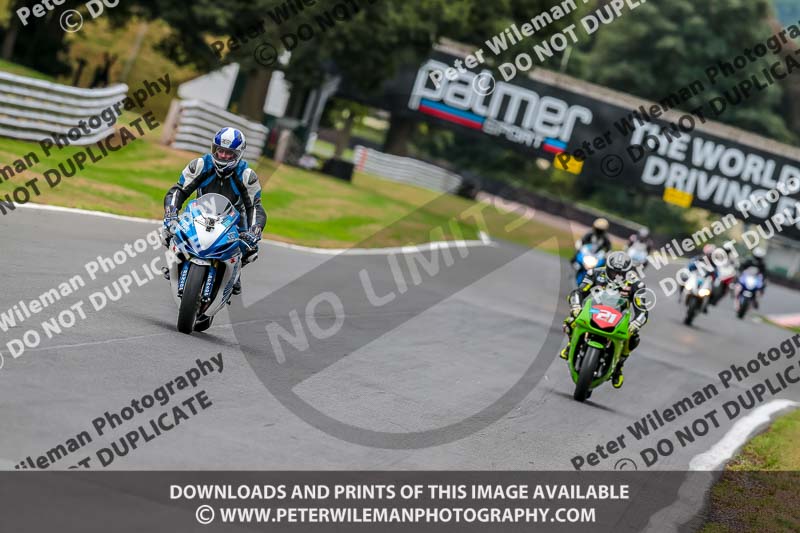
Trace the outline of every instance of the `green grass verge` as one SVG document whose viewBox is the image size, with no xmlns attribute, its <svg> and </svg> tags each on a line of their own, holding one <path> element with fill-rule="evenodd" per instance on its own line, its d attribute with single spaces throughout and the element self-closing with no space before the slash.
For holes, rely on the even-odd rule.
<svg viewBox="0 0 800 533">
<path fill-rule="evenodd" d="M 796 410 L 777 419 L 768 430 L 752 439 L 743 449 L 740 454 L 729 463 L 728 469 L 734 471 L 764 470 L 777 471 L 800 471 L 800 449 L 797 445 L 800 440 L 800 410 Z"/>
<path fill-rule="evenodd" d="M 800 484 L 800 447 L 796 446 L 800 438 L 800 409 L 778 418 L 768 430 L 752 439 L 728 465 L 717 484 L 712 489 L 708 514 L 709 519 L 701 531 L 705 533 L 724 533 L 738 531 L 795 532 L 800 528 L 800 494 L 797 489 Z"/>
<path fill-rule="evenodd" d="M 49 81 L 55 81 L 52 77 L 24 66 L 0 59 L 0 70 L 23 76 Z"/>
<path fill-rule="evenodd" d="M 354 245 L 380 247 L 422 243 L 443 238 L 477 239 L 481 228 L 491 235 L 534 247 L 545 241 L 541 248 L 555 253 L 558 249 L 554 236 L 560 236 L 570 243 L 572 238 L 564 232 L 534 221 L 518 222 L 519 217 L 487 207 L 481 211 L 486 228 L 482 228 L 468 211 L 475 208 L 475 202 L 357 173 L 351 184 L 316 173 L 286 166 L 276 166 L 273 161 L 263 158 L 255 165 L 264 189 L 264 203 L 270 217 L 265 235 L 278 240 L 319 247 L 346 247 Z M 0 164 L 7 165 L 31 151 L 43 158 L 38 164 L 0 184 L 0 199 L 33 177 L 39 177 L 42 193 L 35 202 L 150 218 L 160 218 L 163 213 L 162 204 L 165 191 L 175 183 L 181 170 L 196 154 L 173 150 L 159 144 L 160 127 L 95 164 L 89 164 L 74 177 L 66 178 L 52 190 L 41 177 L 47 169 L 54 168 L 82 149 L 70 146 L 44 157 L 39 144 L 0 138 Z M 124 114 L 119 124 L 128 123 L 134 115 Z"/>
<path fill-rule="evenodd" d="M 318 157 L 326 159 L 333 157 L 335 150 L 335 144 L 319 139 L 317 139 L 311 151 L 312 154 Z M 344 160 L 353 161 L 354 151 L 352 148 L 348 148 L 343 151 L 342 157 Z"/>
</svg>

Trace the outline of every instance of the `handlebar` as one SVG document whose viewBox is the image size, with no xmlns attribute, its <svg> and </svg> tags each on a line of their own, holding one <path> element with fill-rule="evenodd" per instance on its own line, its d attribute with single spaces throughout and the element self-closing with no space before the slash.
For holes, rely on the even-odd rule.
<svg viewBox="0 0 800 533">
<path fill-rule="evenodd" d="M 250 245 L 248 242 L 241 238 L 239 238 L 239 242 L 240 242 L 245 245 L 249 252 L 250 251 L 257 249 L 255 245 Z"/>
</svg>

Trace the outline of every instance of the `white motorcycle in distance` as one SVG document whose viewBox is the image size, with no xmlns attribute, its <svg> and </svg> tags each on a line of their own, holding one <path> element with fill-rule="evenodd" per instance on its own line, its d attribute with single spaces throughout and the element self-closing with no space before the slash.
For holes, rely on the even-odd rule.
<svg viewBox="0 0 800 533">
<path fill-rule="evenodd" d="M 683 293 L 683 299 L 686 306 L 686 315 L 684 319 L 684 324 L 690 326 L 697 314 L 704 310 L 706 305 L 707 307 L 713 288 L 711 275 L 702 275 L 696 271 L 690 273 L 684 284 Z"/>
<path fill-rule="evenodd" d="M 647 245 L 642 242 L 634 242 L 627 248 L 626 253 L 631 257 L 633 269 L 638 271 L 641 266 L 642 271 L 648 263 L 648 254 Z"/>
</svg>

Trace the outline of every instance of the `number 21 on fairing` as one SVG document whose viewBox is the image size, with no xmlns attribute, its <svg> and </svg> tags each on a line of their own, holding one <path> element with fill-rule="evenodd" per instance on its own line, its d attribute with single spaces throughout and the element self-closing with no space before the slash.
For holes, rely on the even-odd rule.
<svg viewBox="0 0 800 533">
<path fill-rule="evenodd" d="M 600 327 L 611 327 L 616 325 L 622 317 L 622 314 L 618 311 L 612 308 L 605 306 L 595 306 L 591 308 L 592 318 Z"/>
</svg>

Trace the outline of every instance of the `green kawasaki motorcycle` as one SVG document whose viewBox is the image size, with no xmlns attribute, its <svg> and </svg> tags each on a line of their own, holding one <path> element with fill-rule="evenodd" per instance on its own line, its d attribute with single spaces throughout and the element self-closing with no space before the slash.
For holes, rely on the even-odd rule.
<svg viewBox="0 0 800 533">
<path fill-rule="evenodd" d="M 628 329 L 630 315 L 628 299 L 622 297 L 619 292 L 603 290 L 587 297 L 582 310 L 573 323 L 568 356 L 568 362 L 572 378 L 576 385 L 573 396 L 576 401 L 584 402 L 591 394 L 592 390 L 611 378 L 613 372 L 630 337 Z"/>
</svg>

